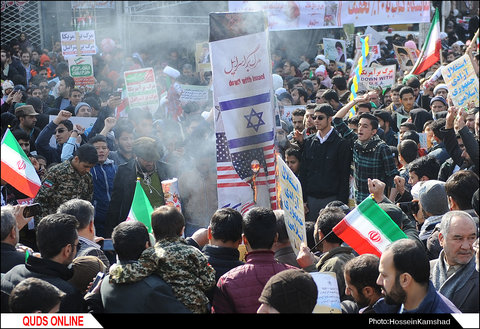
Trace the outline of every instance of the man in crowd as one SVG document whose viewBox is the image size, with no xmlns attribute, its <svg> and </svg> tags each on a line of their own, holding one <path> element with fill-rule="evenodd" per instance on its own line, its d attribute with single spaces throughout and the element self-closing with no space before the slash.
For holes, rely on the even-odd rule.
<svg viewBox="0 0 480 329">
<path fill-rule="evenodd" d="M 98 156 L 95 147 L 89 144 L 84 144 L 78 148 L 74 156 L 71 160 L 67 160 L 50 168 L 44 178 L 38 193 L 34 200 L 42 205 L 42 212 L 41 217 L 45 216 L 49 214 L 55 213 L 60 205 L 69 200 L 77 198 L 89 201 L 92 201 L 93 191 L 92 175 L 90 173 L 90 169 L 96 165 L 98 161 Z"/>
<path fill-rule="evenodd" d="M 339 200 L 346 204 L 348 203 L 351 154 L 349 142 L 340 137 L 337 132 L 332 126 L 332 118 L 334 114 L 333 108 L 327 104 L 322 104 L 316 106 L 313 118 L 317 134 L 308 136 L 301 145 L 301 151 L 302 155 L 299 178 L 302 184 L 302 189 L 308 210 L 306 217 L 306 221 L 316 221 L 320 210 L 325 207 L 328 203 L 335 200 Z"/>
<path fill-rule="evenodd" d="M 277 238 L 276 227 L 276 217 L 272 210 L 264 208 L 253 208 L 246 213 L 243 220 L 243 234 L 242 238 L 247 250 L 246 260 L 246 264 L 238 266 L 221 276 L 217 283 L 217 289 L 215 289 L 212 305 L 212 312 L 217 313 L 255 313 L 260 306 L 259 298 L 265 285 L 270 278 L 277 273 L 287 269 L 295 268 L 289 265 L 277 263 L 274 257 L 274 253 L 271 249 Z"/>
<path fill-rule="evenodd" d="M 477 237 L 478 228 L 476 223 L 470 215 L 462 211 L 452 211 L 445 214 L 442 218 L 440 226 L 439 241 L 443 249 L 437 259 L 431 261 L 431 268 L 430 277 L 435 288 L 440 293 L 450 300 L 462 313 L 479 313 L 479 274 L 475 267 L 475 254 L 472 246 Z"/>
<path fill-rule="evenodd" d="M 10 294 L 17 284 L 27 278 L 34 277 L 44 280 L 55 286 L 66 294 L 61 303 L 59 312 L 64 313 L 80 313 L 86 311 L 86 305 L 80 293 L 71 283 L 67 282 L 73 275 L 73 271 L 69 266 L 73 260 L 77 252 L 79 241 L 77 232 L 78 222 L 74 216 L 66 214 L 52 214 L 43 218 L 37 228 L 37 243 L 41 257 L 32 256 L 28 257 L 26 264 L 17 265 L 4 275 L 1 282 L 2 293 Z"/>
<path fill-rule="evenodd" d="M 378 313 L 382 313 L 382 310 L 390 308 L 389 313 L 458 313 L 460 312 L 452 302 L 436 291 L 433 283 L 429 280 L 430 266 L 425 249 L 415 241 L 408 239 L 401 239 L 390 244 L 382 254 L 380 259 L 379 268 L 379 275 L 377 279 L 377 284 L 382 287 L 382 291 L 385 296 L 384 302 L 377 306 Z M 393 310 L 392 307 L 384 304 L 394 305 Z"/>
<path fill-rule="evenodd" d="M 134 195 L 137 178 L 140 177 L 140 183 L 153 207 L 157 207 L 165 204 L 161 181 L 174 177 L 172 174 L 172 169 L 164 162 L 160 161 L 160 156 L 157 145 L 154 139 L 147 137 L 141 137 L 134 141 L 133 147 L 134 159 L 120 166 L 115 176 L 111 200 L 107 214 L 105 237 L 109 237 L 114 227 L 127 218 L 132 202 Z"/>
<path fill-rule="evenodd" d="M 398 173 L 394 159 L 389 147 L 377 134 L 378 126 L 378 120 L 372 115 L 368 113 L 363 113 L 360 117 L 358 128 L 358 133 L 356 134 L 347 126 L 343 119 L 354 105 L 365 102 L 367 96 L 361 96 L 350 102 L 334 115 L 333 120 L 334 127 L 344 138 L 349 140 L 353 149 L 353 153 L 355 189 L 355 200 L 357 204 L 361 203 L 369 194 L 368 189 L 368 178 L 372 179 L 376 178 L 385 182 L 388 188 L 393 186 L 393 179 Z"/>
</svg>

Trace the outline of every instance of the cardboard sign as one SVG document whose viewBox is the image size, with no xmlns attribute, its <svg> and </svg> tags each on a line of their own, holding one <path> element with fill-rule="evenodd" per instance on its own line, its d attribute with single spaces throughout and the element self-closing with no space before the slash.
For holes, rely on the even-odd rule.
<svg viewBox="0 0 480 329">
<path fill-rule="evenodd" d="M 209 86 L 190 85 L 186 85 L 182 84 L 180 86 L 181 90 L 180 101 L 187 103 L 188 102 L 197 102 L 206 101 L 208 100 L 209 92 Z"/>
<path fill-rule="evenodd" d="M 195 56 L 196 66 L 196 71 L 199 72 L 203 71 L 204 72 L 213 70 L 211 69 L 210 54 L 209 43 L 207 42 L 203 42 L 201 43 L 197 43 L 196 46 Z"/>
<path fill-rule="evenodd" d="M 157 112 L 159 105 L 159 100 L 155 78 L 155 76 L 153 68 L 143 68 L 138 70 L 126 71 L 124 73 L 125 85 L 130 109 L 139 108 L 147 109 L 152 113 Z"/>
<path fill-rule="evenodd" d="M 395 83 L 396 69 L 396 65 L 388 65 L 390 66 L 370 67 L 363 68 L 362 72 L 360 75 L 360 83 L 364 84 L 368 91 L 374 89 L 377 87 L 381 87 L 384 89 L 391 86 Z"/>
<path fill-rule="evenodd" d="M 345 70 L 346 66 L 346 50 L 345 52 L 346 46 L 344 40 L 332 39 L 324 38 L 323 40 L 325 57 L 330 60 L 334 60 L 337 66 Z"/>
<path fill-rule="evenodd" d="M 95 79 L 93 69 L 93 63 L 92 56 L 81 56 L 79 57 L 69 57 L 68 60 L 70 76 L 74 79 L 76 87 L 82 86 L 93 85 L 95 84 Z"/>
<path fill-rule="evenodd" d="M 302 242 L 307 242 L 306 234 L 304 210 L 302 190 L 300 182 L 294 173 L 290 169 L 279 155 L 277 155 L 278 177 L 281 203 L 281 209 L 284 210 L 284 214 L 285 224 L 291 245 L 297 256 Z"/>
<path fill-rule="evenodd" d="M 336 274 L 333 272 L 310 272 L 317 286 L 318 294 L 317 303 L 312 313 L 341 313 L 341 307 L 338 286 L 336 278 Z"/>
<path fill-rule="evenodd" d="M 466 54 L 441 69 L 443 78 L 448 87 L 449 94 L 455 106 L 463 107 L 467 107 L 472 100 L 477 108 L 479 105 L 479 82 L 469 56 Z"/>
<path fill-rule="evenodd" d="M 62 55 L 66 58 L 72 56 L 96 55 L 95 36 L 95 30 L 87 30 L 85 31 L 79 31 L 61 32 L 60 36 L 62 51 Z"/>
</svg>

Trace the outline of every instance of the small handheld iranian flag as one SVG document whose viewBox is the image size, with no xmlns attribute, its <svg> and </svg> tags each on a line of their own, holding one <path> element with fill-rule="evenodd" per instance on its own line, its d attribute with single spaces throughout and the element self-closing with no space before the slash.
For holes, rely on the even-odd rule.
<svg viewBox="0 0 480 329">
<path fill-rule="evenodd" d="M 9 129 L 7 129 L 1 143 L 1 178 L 20 192 L 32 198 L 36 196 L 40 188 L 41 182 L 39 177 L 34 167 L 26 155 Z"/>
<path fill-rule="evenodd" d="M 147 227 L 149 233 L 152 233 L 151 220 L 151 215 L 153 211 L 151 204 L 144 191 L 141 185 L 139 179 L 137 179 L 134 196 L 130 210 L 128 215 L 126 221 L 130 221 L 133 220 L 141 222 Z"/>
<path fill-rule="evenodd" d="M 380 257 L 385 248 L 393 242 L 403 238 L 408 238 L 405 234 L 388 215 L 383 209 L 382 210 L 370 195 L 354 209 L 338 224 L 332 230 L 335 234 L 351 247 L 359 254 L 365 254 L 367 253 L 374 254 Z"/>
<path fill-rule="evenodd" d="M 411 74 L 418 75 L 423 72 L 429 68 L 434 64 L 440 60 L 440 53 L 442 49 L 440 35 L 440 30 L 439 13 L 438 8 L 436 8 L 432 23 L 431 25 L 420 54 L 413 68 L 412 69 Z"/>
</svg>

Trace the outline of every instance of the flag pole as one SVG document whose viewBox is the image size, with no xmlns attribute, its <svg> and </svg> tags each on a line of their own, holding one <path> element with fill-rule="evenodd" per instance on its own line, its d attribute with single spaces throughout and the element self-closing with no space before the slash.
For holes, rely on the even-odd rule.
<svg viewBox="0 0 480 329">
<path fill-rule="evenodd" d="M 329 235 L 333 233 L 333 230 L 331 231 L 326 235 L 317 243 L 311 248 L 310 247 L 310 251 L 314 252 L 312 251 L 319 246 L 321 242 L 323 242 Z"/>
</svg>

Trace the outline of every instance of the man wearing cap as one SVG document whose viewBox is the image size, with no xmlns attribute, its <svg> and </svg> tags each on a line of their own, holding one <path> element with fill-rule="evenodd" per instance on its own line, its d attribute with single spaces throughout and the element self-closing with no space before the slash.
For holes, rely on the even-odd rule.
<svg viewBox="0 0 480 329">
<path fill-rule="evenodd" d="M 438 119 L 438 113 L 443 112 L 447 111 L 447 103 L 446 99 L 442 96 L 436 96 L 431 99 L 430 104 L 431 113 L 434 120 Z"/>
<path fill-rule="evenodd" d="M 92 111 L 92 110 L 91 106 L 87 103 L 83 102 L 79 102 L 75 107 L 75 116 L 80 117 L 91 117 Z"/>
<path fill-rule="evenodd" d="M 390 146 L 396 146 L 398 145 L 398 141 L 396 133 L 395 133 L 391 127 L 391 126 L 393 122 L 390 112 L 389 112 L 385 110 L 375 110 L 373 113 L 376 118 L 378 119 L 380 128 L 382 128 L 384 132 L 382 139 Z"/>
<path fill-rule="evenodd" d="M 418 183 L 420 184 L 418 192 L 418 202 L 419 208 L 418 212 L 413 214 L 414 217 L 417 222 L 417 226 L 419 229 L 419 237 L 425 247 L 428 238 L 432 233 L 436 226 L 441 220 L 443 215 L 449 211 L 448 202 L 445 186 L 445 182 L 434 180 L 429 180 Z"/>
<path fill-rule="evenodd" d="M 446 84 L 439 84 L 434 88 L 433 92 L 434 96 L 440 96 L 444 98 L 445 99 L 447 99 L 448 92 L 448 88 Z"/>
<path fill-rule="evenodd" d="M 318 295 L 318 290 L 315 282 L 310 274 L 300 269 L 289 269 L 273 275 L 267 282 L 260 296 L 259 301 L 261 304 L 256 313 L 312 313 L 315 307 Z"/>
<path fill-rule="evenodd" d="M 37 138 L 40 133 L 40 129 L 37 127 L 35 127 L 39 113 L 36 112 L 32 105 L 23 105 L 15 108 L 15 115 L 18 121 L 18 125 L 13 129 L 20 129 L 26 132 L 30 139 L 30 152 L 36 151 L 35 142 Z"/>
<path fill-rule="evenodd" d="M 306 220 L 314 222 L 318 217 L 319 211 L 332 201 L 339 200 L 346 204 L 348 203 L 351 156 L 350 146 L 348 142 L 340 137 L 337 132 L 332 126 L 332 118 L 334 114 L 333 108 L 327 104 L 322 104 L 315 107 L 313 118 L 317 133 L 309 136 L 300 144 L 302 157 L 300 162 L 301 164 L 299 175 L 304 195 L 304 200 L 307 204 L 309 211 L 306 215 Z"/>
<path fill-rule="evenodd" d="M 160 161 L 160 156 L 157 145 L 154 139 L 149 137 L 140 137 L 134 141 L 133 148 L 134 158 L 124 164 L 119 166 L 114 182 L 110 205 L 106 218 L 105 237 L 110 237 L 114 227 L 127 218 L 133 200 L 137 178 L 139 178 L 142 187 L 153 208 L 160 206 L 165 204 L 161 181 L 174 177 L 172 168 L 164 162 Z"/>
</svg>

